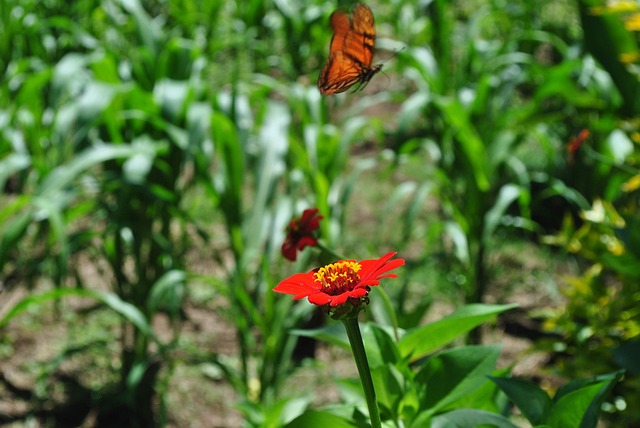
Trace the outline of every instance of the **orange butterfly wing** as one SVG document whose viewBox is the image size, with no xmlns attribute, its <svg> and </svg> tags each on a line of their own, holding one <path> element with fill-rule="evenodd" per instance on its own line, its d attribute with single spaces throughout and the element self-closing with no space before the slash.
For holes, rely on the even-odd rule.
<svg viewBox="0 0 640 428">
<path fill-rule="evenodd" d="M 373 14 L 368 6 L 359 3 L 354 10 L 352 22 L 344 12 L 337 11 L 333 13 L 330 19 L 334 32 L 331 42 L 329 58 L 318 79 L 318 88 L 323 95 L 335 94 L 345 91 L 358 82 L 363 88 L 373 76 L 381 69 L 382 65 L 371 65 L 375 48 L 375 30 Z"/>
<path fill-rule="evenodd" d="M 352 29 L 347 35 L 345 42 L 344 49 L 347 54 L 360 62 L 363 67 L 370 68 L 375 48 L 375 31 L 374 18 L 370 8 L 362 4 L 358 4 L 354 10 L 353 15 Z"/>
<path fill-rule="evenodd" d="M 330 18 L 330 22 L 333 29 L 334 33 L 332 37 L 330 48 L 330 54 L 339 51 L 341 51 L 344 45 L 346 37 L 351 30 L 351 23 L 348 15 L 341 11 L 336 11 L 332 13 Z"/>
</svg>

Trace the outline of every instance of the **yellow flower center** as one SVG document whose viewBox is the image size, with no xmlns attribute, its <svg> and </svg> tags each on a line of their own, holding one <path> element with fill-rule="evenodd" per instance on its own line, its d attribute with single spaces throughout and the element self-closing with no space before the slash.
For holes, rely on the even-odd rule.
<svg viewBox="0 0 640 428">
<path fill-rule="evenodd" d="M 327 294 L 335 295 L 351 290 L 359 283 L 360 279 L 358 272 L 362 267 L 359 263 L 352 261 L 342 261 L 324 266 L 318 269 L 315 273 L 315 281 L 321 284 Z"/>
</svg>

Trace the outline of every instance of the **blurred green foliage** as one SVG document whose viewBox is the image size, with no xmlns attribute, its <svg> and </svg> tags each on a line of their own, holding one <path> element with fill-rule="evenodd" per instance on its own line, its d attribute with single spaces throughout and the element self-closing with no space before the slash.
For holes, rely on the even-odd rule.
<svg viewBox="0 0 640 428">
<path fill-rule="evenodd" d="M 582 275 L 568 278 L 565 285 L 561 290 L 566 299 L 566 304 L 556 310 L 544 310 L 545 329 L 556 334 L 556 338 L 543 340 L 537 345 L 555 355 L 554 371 L 570 378 L 587 373 L 594 374 L 619 369 L 628 370 L 625 381 L 614 389 L 616 397 L 607 408 L 616 424 L 626 425 L 634 423 L 639 416 L 633 406 L 627 407 L 638 399 L 638 367 L 634 362 L 640 335 L 640 265 L 640 225 L 636 214 L 639 201 L 634 191 L 630 194 L 622 194 L 615 205 L 609 202 L 597 200 L 591 210 L 582 213 L 583 224 L 577 228 L 568 220 L 562 234 L 550 239 L 572 253 L 581 255 L 588 262 Z"/>
<path fill-rule="evenodd" d="M 638 400 L 638 369 L 631 356 L 636 351 L 640 333 L 640 251 L 640 224 L 636 218 L 640 202 L 638 194 L 640 172 L 637 146 L 639 142 L 636 117 L 639 113 L 637 103 L 638 75 L 629 64 L 638 61 L 638 29 L 629 24 L 640 12 L 638 5 L 608 5 L 603 2 L 580 1 L 579 6 L 585 33 L 586 47 L 608 72 L 623 99 L 619 112 L 618 127 L 602 136 L 602 121 L 596 129 L 595 137 L 576 147 L 570 170 L 574 171 L 574 186 L 592 201 L 591 206 L 579 212 L 579 217 L 566 217 L 561 231 L 556 235 L 546 238 L 547 242 L 560 246 L 570 253 L 579 255 L 581 274 L 567 279 L 561 290 L 567 303 L 556 309 L 543 311 L 546 329 L 557 334 L 559 338 L 542 341 L 539 346 L 555 354 L 557 372 L 569 377 L 585 373 L 600 373 L 620 368 L 627 370 L 626 379 L 614 389 L 615 399 L 605 407 L 616 425 L 634 425 L 640 416 L 629 404 Z M 601 37 L 593 36 L 598 31 Z"/>
<path fill-rule="evenodd" d="M 68 310 L 101 334 L 67 341 L 52 362 L 43 362 L 24 420 L 37 415 L 44 425 L 59 426 L 81 396 L 76 425 L 92 410 L 98 425 L 163 426 L 170 421 L 169 382 L 178 364 L 213 364 L 238 395 L 238 409 L 249 426 L 278 426 L 291 421 L 310 405 L 308 397 L 293 398 L 284 385 L 295 371 L 296 330 L 314 318 L 310 308 L 276 296 L 271 290 L 283 276 L 326 262 L 321 254 L 305 251 L 294 266 L 286 266 L 279 253 L 287 222 L 307 207 L 318 207 L 322 215 L 321 234 L 325 246 L 358 258 L 391 250 L 407 253 L 407 278 L 371 304 L 370 319 L 412 332 L 397 344 L 399 350 L 427 358 L 430 328 L 419 327 L 432 305 L 444 293 L 454 304 L 484 301 L 492 281 L 490 263 L 497 234 L 510 239 L 534 238 L 562 228 L 560 213 L 603 212 L 606 221 L 597 222 L 587 215 L 576 223 L 566 221 L 561 235 L 568 249 L 593 265 L 566 289 L 567 309 L 552 319 L 576 365 L 563 372 L 572 378 L 613 372 L 625 360 L 625 348 L 638 335 L 637 290 L 637 177 L 637 35 L 619 23 L 637 10 L 607 10 L 599 0 L 509 2 L 498 0 L 464 2 L 395 0 L 370 4 L 376 15 L 378 56 L 385 69 L 364 92 L 322 99 L 313 83 L 327 55 L 332 32 L 327 18 L 337 6 L 348 9 L 354 2 L 156 0 L 2 1 L 0 6 L 0 292 L 26 291 L 22 301 L 0 306 L 2 334 L 22 315 L 51 308 L 55 321 Z M 208 346 L 192 347 L 184 333 L 196 287 L 208 287 L 210 303 L 230 327 L 238 352 Z M 105 353 L 112 362 L 102 384 L 65 381 L 63 398 L 56 394 L 62 363 L 83 355 L 88 368 Z M 389 395 L 384 407 L 387 417 L 415 422 L 417 407 Z M 413 379 L 408 361 L 386 361 L 377 381 Z M 439 416 L 425 391 L 413 390 L 407 400 L 420 394 L 424 420 Z M 566 145 L 583 128 L 592 135 L 576 153 L 567 154 Z M 442 354 L 425 363 L 422 377 L 435 376 Z M 382 344 L 393 341 L 374 323 L 369 333 Z M 91 302 L 98 307 L 76 312 L 72 299 Z M 452 339 L 480 324 L 459 330 L 442 321 Z M 466 361 L 475 348 L 446 350 Z M 605 349 L 610 343 L 621 346 L 613 361 Z M 98 319 L 106 313 L 113 317 L 106 329 Z M 620 394 L 633 394 L 626 378 Z M 449 416 L 463 420 L 474 416 L 463 412 Z M 603 366 L 585 368 L 596 356 Z M 43 326 L 52 320 L 39 314 Z"/>
</svg>

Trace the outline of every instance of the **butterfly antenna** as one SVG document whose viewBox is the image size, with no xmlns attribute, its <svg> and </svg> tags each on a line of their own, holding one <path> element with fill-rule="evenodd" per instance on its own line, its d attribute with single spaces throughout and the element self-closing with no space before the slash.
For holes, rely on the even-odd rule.
<svg viewBox="0 0 640 428">
<path fill-rule="evenodd" d="M 407 47 L 408 46 L 404 45 L 399 49 L 379 49 L 385 51 L 387 57 L 382 60 L 381 60 L 383 64 L 387 63 L 389 61 L 393 58 L 397 56 L 399 53 L 404 51 Z"/>
</svg>

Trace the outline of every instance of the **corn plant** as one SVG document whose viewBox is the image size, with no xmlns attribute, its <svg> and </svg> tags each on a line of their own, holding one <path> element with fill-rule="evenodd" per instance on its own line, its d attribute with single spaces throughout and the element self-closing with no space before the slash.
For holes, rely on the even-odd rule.
<svg viewBox="0 0 640 428">
<path fill-rule="evenodd" d="M 487 259 L 492 240 L 499 229 L 514 228 L 530 232 L 540 232 L 540 227 L 535 223 L 536 213 L 531 213 L 534 182 L 542 179 L 551 187 L 561 185 L 543 169 L 554 165 L 544 158 L 547 152 L 552 160 L 553 148 L 549 146 L 555 126 L 561 127 L 562 115 L 555 115 L 552 107 L 563 91 L 569 90 L 582 97 L 557 106 L 568 113 L 587 103 L 598 104 L 590 89 L 598 83 L 587 80 L 583 86 L 569 80 L 570 73 L 581 67 L 581 62 L 574 59 L 567 43 L 548 32 L 539 30 L 532 25 L 537 22 L 535 10 L 515 8 L 504 11 L 487 4 L 485 8 L 469 15 L 470 23 L 462 28 L 459 21 L 445 3 L 436 1 L 430 5 L 432 19 L 433 49 L 416 47 L 400 53 L 399 64 L 419 90 L 406 101 L 400 114 L 398 144 L 406 144 L 406 152 L 422 147 L 436 166 L 430 174 L 436 185 L 429 191 L 437 196 L 443 221 L 434 227 L 447 237 L 441 248 L 454 254 L 459 264 L 452 277 L 461 287 L 464 300 L 468 302 L 483 302 L 488 282 Z M 538 43 L 548 46 L 560 55 L 560 61 L 540 63 L 531 47 Z M 502 18 L 511 11 L 515 20 L 527 18 L 517 27 L 486 27 L 486 22 L 507 23 Z M 580 207 L 586 206 L 584 198 L 568 190 L 561 196 Z M 532 151 L 531 144 L 541 148 Z"/>
<path fill-rule="evenodd" d="M 68 295 L 63 285 L 73 277 L 77 287 L 88 290 L 80 295 L 96 298 L 123 315 L 120 333 L 120 394 L 108 395 L 111 405 L 101 404 L 104 420 L 125 418 L 130 426 L 151 426 L 159 422 L 153 404 L 159 374 L 170 367 L 167 351 L 177 337 L 177 329 L 168 343 L 158 343 L 149 325 L 156 314 L 167 311 L 176 323 L 185 291 L 184 257 L 187 239 L 186 228 L 191 221 L 181 208 L 181 197 L 200 176 L 187 177 L 185 173 L 204 148 L 202 105 L 196 101 L 203 94 L 193 67 L 197 46 L 167 35 L 137 2 L 126 2 L 121 5 L 107 4 L 106 16 L 128 22 L 121 33 L 110 33 L 111 43 L 101 40 L 103 48 L 91 53 L 66 53 L 52 69 L 44 69 L 18 86 L 17 109 L 11 112 L 16 118 L 28 111 L 35 120 L 22 124 L 18 119 L 7 133 L 15 153 L 2 161 L 11 167 L 2 182 L 21 176 L 32 177 L 25 186 L 35 186 L 26 196 L 11 201 L 2 222 L 7 225 L 0 244 L 1 268 L 14 270 L 31 261 L 16 254 L 14 248 L 32 237 L 44 241 L 55 271 L 43 273 L 41 264 L 36 264 L 37 274 L 50 278 L 59 291 L 45 296 L 57 298 Z M 72 257 L 81 252 L 107 264 L 113 295 L 95 294 L 77 271 L 70 270 Z M 30 124 L 42 124 L 47 111 L 52 112 L 52 126 L 39 128 Z M 48 90 L 52 97 L 41 102 L 40 91 Z M 128 54 L 139 61 L 128 61 Z M 46 302 L 47 297 L 32 302 Z"/>
</svg>

